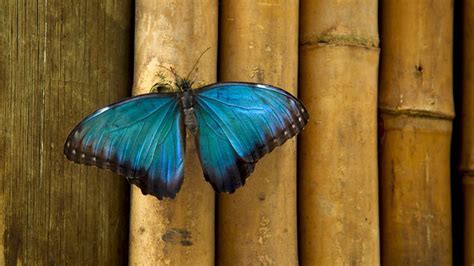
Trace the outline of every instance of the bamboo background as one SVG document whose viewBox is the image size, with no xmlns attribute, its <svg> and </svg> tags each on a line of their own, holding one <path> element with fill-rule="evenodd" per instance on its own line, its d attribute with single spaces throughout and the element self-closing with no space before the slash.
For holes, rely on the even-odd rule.
<svg viewBox="0 0 474 266">
<path fill-rule="evenodd" d="M 194 145 L 193 137 L 188 135 L 186 142 L 186 167 L 185 172 L 186 180 L 176 200 L 159 201 L 152 197 L 143 196 L 138 188 L 132 188 L 130 236 L 130 252 L 129 263 L 133 265 L 182 265 L 194 262 L 198 265 L 211 265 L 214 260 L 214 194 L 212 189 L 204 180 Z M 150 89 L 157 80 L 157 76 L 162 70 L 159 66 L 172 66 L 180 73 L 188 73 L 195 60 L 204 49 L 217 46 L 217 2 L 210 0 L 193 2 L 169 0 L 165 1 L 137 1 L 135 13 L 135 59 L 134 94 L 148 93 Z M 216 79 L 216 52 L 214 48 L 202 61 L 197 73 L 197 83 L 214 83 Z M 171 73 L 161 73 L 167 76 Z"/>
<path fill-rule="evenodd" d="M 354 265 L 474 265 L 474 0 L 367 0 L 345 1 L 315 0 L 202 0 L 130 0 L 114 1 L 5 0 L 0 3 L 0 155 L 0 264 L 147 265 Z M 212 48 L 201 60 L 193 78 L 200 84 L 231 80 L 269 83 L 283 88 L 302 99 L 310 113 L 310 122 L 300 137 L 289 142 L 261 160 L 245 186 L 233 194 L 215 195 L 210 185 L 204 181 L 192 138 L 187 141 L 185 182 L 176 200 L 158 201 L 127 185 L 125 179 L 108 172 L 67 162 L 62 154 L 63 141 L 76 123 L 88 113 L 124 97 L 148 92 L 160 73 L 159 65 L 172 66 L 180 73 L 188 73 L 195 59 L 208 47 Z"/>
<path fill-rule="evenodd" d="M 460 113 L 459 121 L 460 133 L 461 137 L 460 142 L 459 174 L 462 180 L 464 211 L 464 231 L 463 235 L 464 239 L 464 261 L 465 265 L 470 265 L 474 264 L 474 103 L 474 72 L 474 1 L 470 0 L 465 0 L 462 7 L 463 13 L 459 12 L 462 16 L 461 18 L 462 30 L 460 35 L 462 51 L 461 58 L 462 66 L 461 70 L 462 90 L 458 100 Z"/>
<path fill-rule="evenodd" d="M 296 199 L 296 144 L 294 139 L 260 160 L 253 174 L 247 181 L 244 190 L 240 189 L 231 195 L 219 195 L 217 214 L 217 264 L 222 265 L 233 265 L 272 264 L 293 265 L 297 263 Z M 245 81 L 271 84 L 284 88 L 293 94 L 297 94 L 298 30 L 298 3 L 294 1 L 281 1 L 278 5 L 270 1 L 241 0 L 221 1 L 219 43 L 220 81 Z"/>
<path fill-rule="evenodd" d="M 379 42 L 377 26 L 377 2 L 372 0 L 358 1 L 341 1 L 322 0 L 318 1 L 302 1 L 300 17 L 300 81 L 299 86 L 301 97 L 312 116 L 299 144 L 299 193 L 300 262 L 304 265 L 346 265 L 350 264 L 365 265 L 378 265 L 380 260 L 378 210 L 377 161 L 377 134 L 376 123 L 377 101 L 377 74 L 379 54 L 378 46 Z"/>
<path fill-rule="evenodd" d="M 453 11 L 452 0 L 442 0 L 433 2 L 397 1 L 383 1 L 382 12 L 381 32 L 382 37 L 379 100 L 380 156 L 379 167 L 380 171 L 382 263 L 386 265 L 402 265 L 419 263 L 425 265 L 448 265 L 452 259 L 452 241 L 450 187 L 450 148 L 452 128 L 452 121 L 454 114 L 452 80 Z"/>
</svg>

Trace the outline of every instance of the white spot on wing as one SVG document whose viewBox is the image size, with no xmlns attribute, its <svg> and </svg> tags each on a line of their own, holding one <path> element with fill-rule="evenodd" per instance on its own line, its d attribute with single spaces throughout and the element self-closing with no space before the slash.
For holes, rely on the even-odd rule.
<svg viewBox="0 0 474 266">
<path fill-rule="evenodd" d="M 110 109 L 110 108 L 111 107 L 107 106 L 103 108 L 98 110 L 94 115 L 98 115 Z"/>
</svg>

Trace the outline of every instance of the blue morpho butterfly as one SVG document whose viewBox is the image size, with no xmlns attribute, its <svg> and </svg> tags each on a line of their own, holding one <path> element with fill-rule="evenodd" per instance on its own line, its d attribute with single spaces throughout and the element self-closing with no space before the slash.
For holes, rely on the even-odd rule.
<svg viewBox="0 0 474 266">
<path fill-rule="evenodd" d="M 210 182 L 217 192 L 233 192 L 244 184 L 246 179 L 253 171 L 257 161 L 272 150 L 300 132 L 308 121 L 308 115 L 304 106 L 298 99 L 281 89 L 269 85 L 239 82 L 216 83 L 192 90 L 193 81 L 180 77 L 172 71 L 175 76 L 175 92 L 167 92 L 151 93 L 125 99 L 95 111 L 83 120 L 72 130 L 65 143 L 64 152 L 67 158 L 75 162 L 111 170 L 127 177 L 129 182 L 138 186 L 144 194 L 151 194 L 162 200 L 165 197 L 174 198 L 182 185 L 184 172 L 185 128 L 194 136 L 205 179 Z"/>
</svg>

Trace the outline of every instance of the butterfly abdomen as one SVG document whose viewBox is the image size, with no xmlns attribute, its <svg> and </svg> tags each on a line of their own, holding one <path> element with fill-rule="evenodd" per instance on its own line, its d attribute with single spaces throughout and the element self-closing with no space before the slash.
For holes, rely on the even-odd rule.
<svg viewBox="0 0 474 266">
<path fill-rule="evenodd" d="M 198 128 L 196 118 L 193 107 L 190 108 L 182 110 L 184 111 L 184 122 L 186 127 L 190 132 L 192 135 L 196 135 Z"/>
</svg>

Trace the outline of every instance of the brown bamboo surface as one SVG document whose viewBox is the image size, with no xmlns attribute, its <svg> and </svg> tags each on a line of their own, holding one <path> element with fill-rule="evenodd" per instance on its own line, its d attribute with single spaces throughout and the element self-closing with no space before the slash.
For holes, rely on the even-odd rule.
<svg viewBox="0 0 474 266">
<path fill-rule="evenodd" d="M 260 264 L 297 265 L 296 198 L 296 152 L 294 138 L 259 161 L 254 172 L 247 181 L 246 185 L 230 195 L 226 194 L 219 195 L 218 214 L 217 262 L 221 265 L 247 265 Z M 279 1 L 227 0 L 221 2 L 220 27 L 220 80 L 225 81 L 247 81 L 265 83 L 280 87 L 295 95 L 297 91 L 297 44 L 298 22 L 298 1 L 289 0 Z"/>
<path fill-rule="evenodd" d="M 131 213 L 130 238 L 130 265 L 214 265 L 214 193 L 211 186 L 204 180 L 194 144 L 194 139 L 188 134 L 186 141 L 186 157 L 185 178 L 183 186 L 175 199 L 161 201 L 151 196 L 143 196 L 139 189 L 133 185 Z M 134 94 L 147 93 L 155 82 L 159 82 L 159 72 L 174 82 L 169 72 L 164 70 L 158 66 L 172 67 L 182 76 L 186 76 L 197 58 L 207 47 L 212 48 L 203 56 L 193 77 L 198 77 L 195 81 L 199 84 L 215 82 L 216 76 L 217 32 L 217 1 L 211 0 L 200 1 L 174 0 L 159 1 L 147 0 L 138 0 L 136 6 L 135 59 Z"/>
<path fill-rule="evenodd" d="M 380 164 L 381 196 L 381 229 L 382 263 L 386 265 L 450 265 L 452 260 L 450 185 L 450 148 L 452 124 L 454 113 L 452 91 L 452 34 L 453 8 L 451 0 L 430 1 L 386 0 L 381 2 L 382 7 L 381 22 L 382 47 L 379 107 L 380 113 Z"/>
<path fill-rule="evenodd" d="M 298 189 L 300 262 L 304 265 L 379 265 L 378 185 L 377 178 L 377 132 L 376 127 L 378 64 L 379 57 L 377 19 L 377 0 L 365 0 L 359 1 L 301 0 L 299 84 L 301 98 L 308 109 L 310 120 L 306 129 L 302 134 L 298 147 L 299 161 L 299 184 Z"/>
<path fill-rule="evenodd" d="M 462 131 L 460 164 L 459 166 L 462 177 L 463 184 L 464 204 L 464 265 L 474 265 L 474 75 L 474 18 L 474 0 L 463 0 L 463 7 L 464 12 L 463 23 L 463 83 L 461 123 Z"/>
<path fill-rule="evenodd" d="M 0 246 L 0 265 L 117 265 L 126 260 L 128 229 L 128 187 L 125 180 L 111 173 L 67 161 L 63 155 L 63 144 L 70 130 L 86 115 L 99 107 L 126 96 L 131 82 L 130 68 L 131 34 L 131 1 L 120 2 L 91 0 L 86 2 L 58 1 L 0 1 L 0 86 L 2 94 L 0 98 L 0 198 L 0 231 L 3 237 Z"/>
</svg>

